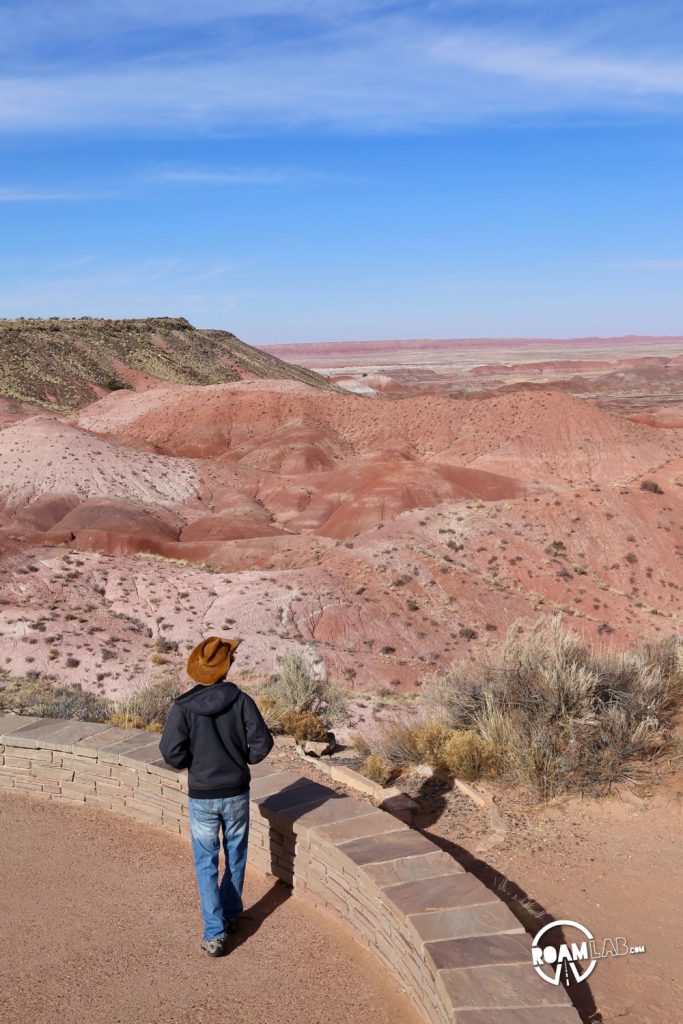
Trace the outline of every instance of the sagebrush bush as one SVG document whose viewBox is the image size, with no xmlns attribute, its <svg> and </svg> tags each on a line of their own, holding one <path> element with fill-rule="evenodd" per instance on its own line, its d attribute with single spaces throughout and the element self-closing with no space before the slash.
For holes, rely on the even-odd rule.
<svg viewBox="0 0 683 1024">
<path fill-rule="evenodd" d="M 340 688 L 321 676 L 315 669 L 310 656 L 304 651 L 297 651 L 278 658 L 275 677 L 262 692 L 262 697 L 271 698 L 270 712 L 275 715 L 275 710 L 279 705 L 282 714 L 289 711 L 297 713 L 311 712 L 319 717 L 326 725 L 330 726 L 343 719 L 346 713 L 346 696 Z"/>
<path fill-rule="evenodd" d="M 425 688 L 430 707 L 454 728 L 474 731 L 499 753 L 501 769 L 511 783 L 532 783 L 543 796 L 570 790 L 601 792 L 632 775 L 635 766 L 651 761 L 671 746 L 673 716 L 680 705 L 683 674 L 683 642 L 677 637 L 646 645 L 639 653 L 594 650 L 576 634 L 564 628 L 560 616 L 543 619 L 523 633 L 518 626 L 509 631 L 499 662 L 484 659 L 476 665 L 456 665 L 445 675 L 431 679 Z"/>
</svg>

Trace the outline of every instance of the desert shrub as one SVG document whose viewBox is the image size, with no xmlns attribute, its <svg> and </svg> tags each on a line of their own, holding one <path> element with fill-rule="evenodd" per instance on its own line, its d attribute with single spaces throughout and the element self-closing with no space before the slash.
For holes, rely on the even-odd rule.
<svg viewBox="0 0 683 1024">
<path fill-rule="evenodd" d="M 113 375 L 109 375 L 104 381 L 104 385 L 108 390 L 113 391 L 128 389 L 130 389 L 130 384 Z"/>
<path fill-rule="evenodd" d="M 487 774 L 492 775 L 498 771 L 500 758 L 498 749 L 493 742 L 482 739 L 476 730 L 452 730 L 439 752 L 439 765 L 458 777 L 467 780 L 476 780 Z"/>
<path fill-rule="evenodd" d="M 145 685 L 136 690 L 120 696 L 113 704 L 110 719 L 111 724 L 124 728 L 137 728 L 161 732 L 174 699 L 181 692 L 178 677 L 170 673 L 162 679 Z"/>
<path fill-rule="evenodd" d="M 374 752 L 390 765 L 396 768 L 421 763 L 422 759 L 416 736 L 416 725 L 413 720 L 399 718 L 380 725 L 373 739 Z"/>
<path fill-rule="evenodd" d="M 427 763 L 435 766 L 440 763 L 440 751 L 452 731 L 444 721 L 423 719 L 417 722 L 413 719 L 398 719 L 382 725 L 375 735 L 373 745 L 376 752 L 391 765 L 397 768 L 401 768 L 416 764 Z"/>
<path fill-rule="evenodd" d="M 178 641 L 173 641 L 159 634 L 155 641 L 155 652 L 159 654 L 165 654 L 178 651 Z"/>
<path fill-rule="evenodd" d="M 310 656 L 304 651 L 297 651 L 278 658 L 275 677 L 264 689 L 263 696 L 270 697 L 282 710 L 282 715 L 289 710 L 296 713 L 311 712 L 321 718 L 328 727 L 343 719 L 346 712 L 346 699 L 342 690 L 321 676 L 315 669 Z"/>
<path fill-rule="evenodd" d="M 415 727 L 414 743 L 421 761 L 436 767 L 443 764 L 443 750 L 453 731 L 442 721 L 425 721 Z"/>
<path fill-rule="evenodd" d="M 641 490 L 650 492 L 655 494 L 662 495 L 664 492 L 660 485 L 656 481 L 649 479 L 645 479 L 641 481 L 640 488 Z"/>
<path fill-rule="evenodd" d="M 20 679 L 10 679 L 0 684 L 0 712 L 4 713 L 11 712 L 42 717 L 70 719 L 77 719 L 90 722 L 107 722 L 111 711 L 111 701 L 83 690 L 77 685 L 67 687 L 57 686 L 46 680 L 33 676 Z"/>
<path fill-rule="evenodd" d="M 532 784 L 543 796 L 573 790 L 593 792 L 608 791 L 613 784 L 631 777 L 637 767 L 653 760 L 671 746 L 673 717 L 680 706 L 683 671 L 683 645 L 679 637 L 645 646 L 640 652 L 614 652 L 591 649 L 577 634 L 565 629 L 559 616 L 543 619 L 524 634 L 515 626 L 509 631 L 499 663 L 484 660 L 479 666 L 456 665 L 446 675 L 428 680 L 425 690 L 429 702 L 453 728 L 471 730 L 492 746 L 500 769 L 511 783 Z"/>
<path fill-rule="evenodd" d="M 348 739 L 350 744 L 358 753 L 362 757 L 366 758 L 372 753 L 372 747 L 367 737 L 357 731 L 349 735 Z"/>
<path fill-rule="evenodd" d="M 458 635 L 462 638 L 469 640 L 477 639 L 478 634 L 476 630 L 471 627 L 461 627 L 458 632 Z"/>
<path fill-rule="evenodd" d="M 391 780 L 392 774 L 391 768 L 380 754 L 371 754 L 365 760 L 361 768 L 361 773 L 374 782 L 384 786 Z"/>
<path fill-rule="evenodd" d="M 299 742 L 306 740 L 317 741 L 322 741 L 326 739 L 328 730 L 322 718 L 314 712 L 308 711 L 295 712 L 291 711 L 286 711 L 281 718 L 280 723 L 281 731 L 292 736 Z"/>
<path fill-rule="evenodd" d="M 281 726 L 284 709 L 276 698 L 266 693 L 261 693 L 256 696 L 255 700 L 267 726 L 273 732 L 282 732 Z"/>
</svg>

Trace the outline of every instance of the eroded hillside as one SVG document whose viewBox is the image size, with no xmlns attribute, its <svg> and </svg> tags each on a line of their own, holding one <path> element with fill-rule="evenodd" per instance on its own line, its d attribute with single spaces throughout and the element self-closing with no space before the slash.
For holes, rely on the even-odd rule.
<svg viewBox="0 0 683 1024">
<path fill-rule="evenodd" d="M 246 344 L 229 332 L 214 330 L 197 330 L 184 318 L 161 318 L 110 320 L 86 318 L 74 319 L 38 319 L 0 320 L 0 396 L 10 401 L 63 411 L 79 408 L 109 391 L 153 386 L 158 381 L 193 384 L 208 384 L 258 378 L 297 380 L 316 388 L 332 389 L 332 385 L 313 371 L 288 363 Z"/>
</svg>

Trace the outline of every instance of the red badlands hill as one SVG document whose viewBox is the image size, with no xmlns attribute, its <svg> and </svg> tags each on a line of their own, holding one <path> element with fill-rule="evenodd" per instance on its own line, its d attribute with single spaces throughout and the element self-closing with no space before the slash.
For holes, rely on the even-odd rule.
<svg viewBox="0 0 683 1024">
<path fill-rule="evenodd" d="M 126 445 L 146 444 L 150 450 L 176 456 L 220 456 L 265 469 L 273 457 L 285 475 L 295 475 L 368 456 L 384 459 L 398 455 L 407 460 L 418 458 L 479 468 L 525 480 L 581 482 L 630 478 L 677 453 L 678 438 L 660 435 L 575 398 L 558 393 L 512 394 L 475 402 L 426 395 L 387 403 L 354 395 L 319 395 L 298 384 L 283 382 L 277 385 L 262 383 L 205 387 L 199 408 L 195 389 L 156 390 L 140 394 L 116 393 L 96 403 L 78 415 L 79 426 Z"/>
<path fill-rule="evenodd" d="M 330 671 L 358 691 L 390 685 L 407 689 L 457 656 L 471 656 L 512 622 L 559 609 L 587 635 L 623 645 L 675 627 L 683 584 L 683 441 L 675 408 L 635 422 L 559 390 L 498 393 L 478 400 L 423 392 L 400 398 L 368 397 L 285 378 L 241 380 L 201 386 L 162 380 L 146 373 L 85 406 L 71 417 L 29 415 L 31 408 L 8 400 L 0 427 L 0 545 L 5 564 L 0 584 L 0 627 L 5 671 L 14 675 L 30 671 L 115 691 L 167 670 L 150 656 L 162 636 L 172 650 L 160 660 L 181 664 L 184 648 L 206 631 L 233 631 L 245 637 L 239 665 L 245 679 L 257 680 L 271 673 L 277 655 L 302 644 L 311 645 Z M 647 478 L 656 481 L 663 494 L 640 488 Z"/>
</svg>

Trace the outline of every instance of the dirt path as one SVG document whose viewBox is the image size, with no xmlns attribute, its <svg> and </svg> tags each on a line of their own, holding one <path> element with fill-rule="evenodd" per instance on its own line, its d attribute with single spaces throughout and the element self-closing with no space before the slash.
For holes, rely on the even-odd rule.
<svg viewBox="0 0 683 1024">
<path fill-rule="evenodd" d="M 223 1019 L 245 1024 L 328 1024 L 419 1024 L 419 1019 L 397 985 L 339 927 L 315 913 L 283 887 L 254 873 L 248 874 L 245 899 L 250 919 L 229 957 L 213 961 L 198 950 L 201 930 L 189 844 L 180 838 L 104 811 L 2 792 L 0 796 L 0 984 L 3 1024 L 51 1024 L 58 1019 L 80 1024 L 195 1024 Z"/>
<path fill-rule="evenodd" d="M 603 1024 L 679 1024 L 683 1019 L 683 911 L 681 851 L 683 847 L 683 819 L 681 794 L 662 792 L 641 802 L 617 797 L 599 801 L 573 799 L 526 816 L 523 831 L 521 819 L 513 820 L 509 841 L 483 855 L 485 860 L 530 893 L 554 919 L 566 918 L 583 923 L 599 939 L 623 936 L 630 946 L 645 945 L 645 954 L 614 957 L 598 963 L 589 984 Z"/>
<path fill-rule="evenodd" d="M 423 826 L 436 841 L 444 840 L 449 851 L 488 885 L 508 898 L 536 903 L 536 913 L 521 913 L 525 925 L 532 935 L 547 920 L 571 919 L 589 928 L 601 948 L 605 939 L 626 938 L 629 947 L 645 945 L 646 953 L 613 957 L 599 961 L 589 981 L 579 986 L 576 993 L 584 1020 L 604 1024 L 680 1024 L 683 1018 L 683 931 L 681 924 L 683 907 L 683 778 L 680 774 L 642 800 L 625 792 L 605 799 L 569 798 L 548 804 L 534 804 L 507 789 L 497 793 L 508 829 L 502 840 L 491 832 L 487 815 L 456 791 L 424 788 L 431 794 L 424 802 Z"/>
</svg>

